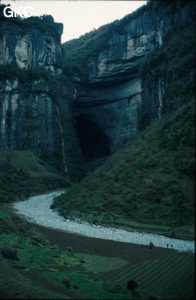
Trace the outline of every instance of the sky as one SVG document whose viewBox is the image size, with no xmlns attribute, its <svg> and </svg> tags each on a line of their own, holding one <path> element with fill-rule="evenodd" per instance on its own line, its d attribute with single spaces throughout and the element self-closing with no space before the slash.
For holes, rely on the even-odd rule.
<svg viewBox="0 0 196 300">
<path fill-rule="evenodd" d="M 72 39 L 77 38 L 86 33 L 98 28 L 103 25 L 113 22 L 115 20 L 120 19 L 134 11 L 141 6 L 145 4 L 148 1 L 85 1 L 51 0 L 45 0 L 41 1 L 35 0 L 28 1 L 18 0 L 8 0 L 0 2 L 3 4 L 9 4 L 14 7 L 14 6 L 19 7 L 23 6 L 24 7 L 28 6 L 32 7 L 32 11 L 34 16 L 40 16 L 46 14 L 52 15 L 55 21 L 58 22 L 63 23 L 64 27 L 64 31 L 62 35 L 61 42 L 63 43 L 67 41 Z"/>
</svg>

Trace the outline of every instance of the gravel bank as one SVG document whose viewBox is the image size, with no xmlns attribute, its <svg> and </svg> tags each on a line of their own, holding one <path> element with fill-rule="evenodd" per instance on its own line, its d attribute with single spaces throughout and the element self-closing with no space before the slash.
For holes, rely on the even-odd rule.
<svg viewBox="0 0 196 300">
<path fill-rule="evenodd" d="M 96 226 L 86 222 L 70 220 L 66 220 L 50 209 L 50 206 L 53 202 L 53 198 L 63 193 L 63 191 L 57 191 L 51 193 L 32 197 L 25 201 L 15 203 L 13 206 L 19 213 L 26 217 L 27 217 L 28 221 L 34 223 L 51 228 L 63 230 L 67 232 L 73 233 L 95 238 L 111 240 L 135 244 L 147 245 L 151 242 L 157 247 L 167 248 L 171 248 L 180 251 L 186 251 L 195 252 L 195 241 L 189 241 L 174 239 L 162 236 L 155 234 L 151 234 L 135 232 L 130 232 L 125 230 L 113 228 L 108 228 L 100 226 Z"/>
</svg>

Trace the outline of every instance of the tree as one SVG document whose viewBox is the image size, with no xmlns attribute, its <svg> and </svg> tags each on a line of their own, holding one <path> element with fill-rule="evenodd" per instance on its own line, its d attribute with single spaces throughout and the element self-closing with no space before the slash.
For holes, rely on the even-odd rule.
<svg viewBox="0 0 196 300">
<path fill-rule="evenodd" d="M 130 280 L 127 284 L 127 289 L 131 291 L 132 294 L 135 290 L 136 290 L 138 285 L 136 281 L 132 280 Z"/>
</svg>

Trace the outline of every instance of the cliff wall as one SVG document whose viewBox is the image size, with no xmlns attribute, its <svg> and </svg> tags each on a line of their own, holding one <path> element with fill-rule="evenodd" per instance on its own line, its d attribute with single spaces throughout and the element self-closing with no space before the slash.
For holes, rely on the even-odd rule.
<svg viewBox="0 0 196 300">
<path fill-rule="evenodd" d="M 31 149 L 40 156 L 59 166 L 61 170 L 73 177 L 80 178 L 83 168 L 83 160 L 80 148 L 87 163 L 103 158 L 118 149 L 118 147 L 133 137 L 153 120 L 161 118 L 163 113 L 170 111 L 183 103 L 193 90 L 194 78 L 193 29 L 195 18 L 195 3 L 191 1 L 151 1 L 140 9 L 120 20 L 104 26 L 77 39 L 66 43 L 62 47 L 60 42 L 63 25 L 54 23 L 53 17 L 45 16 L 41 18 L 35 17 L 23 20 L 17 18 L 7 19 L 1 16 L 0 49 L 0 149 Z"/>
<path fill-rule="evenodd" d="M 0 64 L 16 64 L 19 68 L 23 69 L 27 69 L 35 67 L 42 67 L 47 70 L 55 74 L 59 74 L 62 72 L 61 68 L 62 60 L 60 38 L 63 30 L 63 26 L 59 23 L 54 23 L 53 17 L 47 16 L 42 18 L 34 17 L 28 19 L 22 22 L 21 20 L 13 17 L 11 21 L 6 18 L 2 19 L 1 27 L 0 52 Z"/>
<path fill-rule="evenodd" d="M 43 18 L 30 18 L 23 21 L 13 17 L 13 20 L 1 19 L 0 48 L 0 150 L 7 149 L 11 150 L 16 149 L 21 150 L 26 149 L 30 149 L 42 158 L 48 160 L 66 174 L 70 176 L 77 170 L 78 176 L 82 168 L 81 162 L 82 158 L 73 126 L 72 111 L 71 105 L 73 92 L 69 82 L 62 74 L 62 57 L 60 39 L 62 31 L 62 24 L 55 24 L 51 16 L 46 16 Z"/>
<path fill-rule="evenodd" d="M 160 118 L 166 106 L 164 79 L 154 76 L 151 82 L 146 78 L 152 78 L 150 74 L 152 69 L 146 74 L 141 75 L 140 69 L 145 57 L 152 52 L 153 49 L 160 49 L 171 38 L 180 32 L 194 22 L 195 14 L 195 5 L 193 1 L 151 1 L 131 15 L 127 15 L 124 19 L 105 26 L 78 39 L 64 44 L 65 56 L 71 58 L 79 64 L 82 71 L 75 68 L 76 76 L 76 93 L 74 105 L 74 113 L 76 117 L 76 121 L 82 118 L 90 125 L 94 121 L 100 128 L 106 137 L 108 142 L 105 150 L 112 152 L 129 139 L 134 137 L 140 129 L 141 111 L 144 107 L 148 110 L 149 116 L 142 114 L 145 119 L 143 123 L 147 125 L 150 121 Z M 85 134 L 79 128 L 79 134 L 83 140 Z M 94 156 L 89 153 L 89 159 Z M 71 51 L 73 56 L 68 56 Z M 181 39 L 180 44 L 185 43 Z M 171 57 L 167 57 L 168 63 Z M 80 79 L 78 74 L 82 74 Z M 156 61 L 157 65 L 160 61 Z M 83 74 L 84 69 L 86 73 Z"/>
</svg>

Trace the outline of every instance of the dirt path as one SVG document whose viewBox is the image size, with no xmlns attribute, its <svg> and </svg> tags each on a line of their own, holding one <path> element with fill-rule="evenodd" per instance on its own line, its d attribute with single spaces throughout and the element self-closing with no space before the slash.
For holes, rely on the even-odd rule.
<svg viewBox="0 0 196 300">
<path fill-rule="evenodd" d="M 150 250 L 148 246 L 141 245 L 135 244 L 125 243 L 114 241 L 87 237 L 69 233 L 62 231 L 48 228 L 33 224 L 32 226 L 46 238 L 50 243 L 54 244 L 63 249 L 70 247 L 73 251 L 73 252 L 112 257 L 123 259 L 128 261 L 134 265 L 143 263 L 144 261 L 167 257 L 169 255 L 175 254 L 177 252 L 174 250 L 156 247 L 154 249 Z"/>
</svg>

